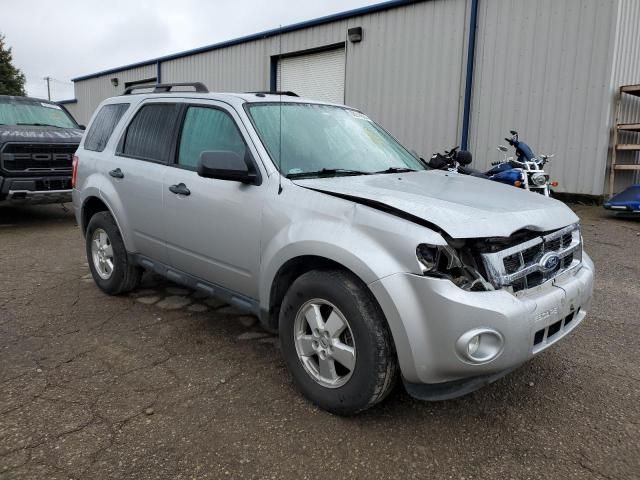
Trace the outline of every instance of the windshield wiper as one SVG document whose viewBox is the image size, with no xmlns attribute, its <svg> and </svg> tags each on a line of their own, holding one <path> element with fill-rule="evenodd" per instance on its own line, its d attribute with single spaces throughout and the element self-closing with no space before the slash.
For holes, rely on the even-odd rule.
<svg viewBox="0 0 640 480">
<path fill-rule="evenodd" d="M 286 178 L 293 179 L 297 178 L 312 177 L 330 177 L 342 175 L 368 175 L 372 173 L 363 171 L 347 169 L 335 168 L 324 168 L 317 171 L 302 172 L 290 173 L 286 175 Z"/>
<path fill-rule="evenodd" d="M 405 167 L 391 167 L 387 169 L 379 171 L 373 172 L 373 174 L 377 174 L 396 173 L 415 172 L 416 170 L 411 168 Z"/>
<path fill-rule="evenodd" d="M 59 128 L 65 128 L 57 125 L 42 123 L 16 123 L 16 125 L 33 126 L 45 126 Z"/>
</svg>

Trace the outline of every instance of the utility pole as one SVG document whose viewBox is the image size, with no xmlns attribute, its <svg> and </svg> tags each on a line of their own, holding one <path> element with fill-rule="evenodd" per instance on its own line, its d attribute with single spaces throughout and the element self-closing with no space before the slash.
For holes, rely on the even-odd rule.
<svg viewBox="0 0 640 480">
<path fill-rule="evenodd" d="M 47 86 L 48 99 L 49 101 L 51 100 L 50 85 L 50 79 L 52 79 L 48 76 L 46 77 L 44 77 L 45 82 L 46 80 Z"/>
</svg>

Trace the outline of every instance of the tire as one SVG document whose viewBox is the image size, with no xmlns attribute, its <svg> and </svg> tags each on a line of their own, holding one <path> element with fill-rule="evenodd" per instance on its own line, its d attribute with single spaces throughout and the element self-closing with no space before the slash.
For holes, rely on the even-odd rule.
<svg viewBox="0 0 640 480">
<path fill-rule="evenodd" d="M 347 272 L 339 270 L 315 270 L 304 274 L 295 280 L 286 294 L 281 307 L 279 321 L 279 334 L 283 355 L 295 384 L 306 397 L 321 408 L 337 415 L 352 415 L 371 407 L 385 398 L 396 384 L 398 367 L 392 338 L 382 311 L 370 292 L 358 278 Z M 325 322 L 319 334 L 315 336 L 309 318 L 319 318 Z M 329 334 L 339 322 L 336 317 L 346 320 L 346 324 L 338 338 Z M 325 379 L 333 379 L 327 372 L 338 376 L 334 383 L 327 383 Z M 348 351 L 352 347 L 354 353 L 352 359 Z M 344 367 L 352 361 L 352 369 Z M 333 360 L 333 368 L 327 367 Z M 322 359 L 324 368 L 319 367 Z"/>
<path fill-rule="evenodd" d="M 135 289 L 139 284 L 143 269 L 130 263 L 120 232 L 111 214 L 103 211 L 92 216 L 86 229 L 86 250 L 88 262 L 94 281 L 102 291 L 110 295 L 118 295 Z M 106 244 L 108 248 L 104 249 L 106 258 L 110 257 L 107 253 L 111 253 L 111 270 L 109 274 L 104 274 L 107 269 L 102 269 L 99 260 L 94 257 L 94 248 L 98 248 L 94 241 L 104 239 L 103 232 L 106 237 Z M 98 235 L 100 239 L 93 238 Z"/>
</svg>

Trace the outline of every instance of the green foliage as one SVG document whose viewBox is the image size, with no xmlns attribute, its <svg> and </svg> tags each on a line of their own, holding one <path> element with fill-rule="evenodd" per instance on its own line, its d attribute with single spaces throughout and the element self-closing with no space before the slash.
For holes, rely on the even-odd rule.
<svg viewBox="0 0 640 480">
<path fill-rule="evenodd" d="M 24 74 L 17 68 L 13 64 L 12 53 L 11 48 L 5 46 L 5 39 L 4 35 L 0 34 L 0 94 L 22 96 L 26 95 L 24 88 L 25 80 Z"/>
</svg>

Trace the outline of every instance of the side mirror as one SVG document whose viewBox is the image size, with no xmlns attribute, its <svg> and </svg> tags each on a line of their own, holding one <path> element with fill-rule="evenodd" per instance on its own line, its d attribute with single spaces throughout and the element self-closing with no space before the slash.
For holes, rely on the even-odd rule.
<svg viewBox="0 0 640 480">
<path fill-rule="evenodd" d="M 84 131 L 85 129 L 86 131 L 86 126 L 84 125 L 78 125 L 78 127 L 79 129 Z"/>
<path fill-rule="evenodd" d="M 502 152 L 506 152 L 505 153 L 509 150 L 508 149 L 506 146 L 502 145 L 498 145 L 497 149 Z"/>
<path fill-rule="evenodd" d="M 247 161 L 235 152 L 231 151 L 205 151 L 201 153 L 197 166 L 197 172 L 199 176 L 223 180 L 234 181 L 247 184 L 255 184 L 257 180 L 257 175 L 249 169 Z"/>
</svg>

